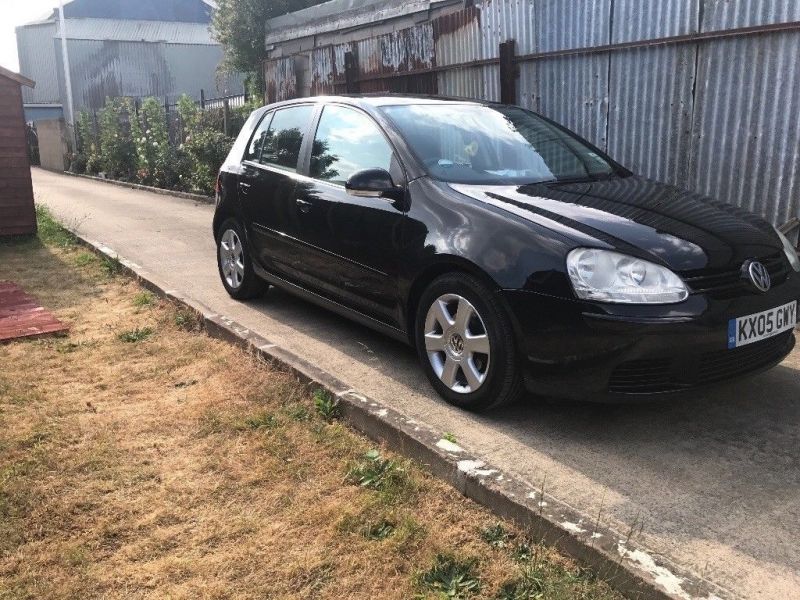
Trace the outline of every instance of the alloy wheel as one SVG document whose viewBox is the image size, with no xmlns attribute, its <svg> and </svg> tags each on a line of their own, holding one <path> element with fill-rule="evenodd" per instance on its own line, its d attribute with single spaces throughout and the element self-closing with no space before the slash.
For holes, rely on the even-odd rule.
<svg viewBox="0 0 800 600">
<path fill-rule="evenodd" d="M 485 382 L 490 364 L 491 350 L 488 334 L 482 318 L 473 305 L 462 296 L 455 294 L 444 294 L 435 300 L 428 310 L 425 322 L 424 336 L 426 353 L 434 372 L 445 385 L 455 392 L 465 394 L 475 392 Z"/>
<path fill-rule="evenodd" d="M 237 289 L 241 286 L 244 279 L 245 270 L 243 253 L 244 251 L 243 246 L 237 232 L 232 229 L 227 229 L 220 238 L 219 251 L 219 259 L 222 272 L 226 282 L 230 288 Z"/>
</svg>

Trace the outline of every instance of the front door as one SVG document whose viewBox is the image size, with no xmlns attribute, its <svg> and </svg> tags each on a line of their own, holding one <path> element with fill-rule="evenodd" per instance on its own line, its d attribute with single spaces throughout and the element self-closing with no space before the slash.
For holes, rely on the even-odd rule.
<svg viewBox="0 0 800 600">
<path fill-rule="evenodd" d="M 343 185 L 352 173 L 365 168 L 382 168 L 392 173 L 395 183 L 404 184 L 404 175 L 391 146 L 376 123 L 365 113 L 352 107 L 330 104 L 323 108 L 312 144 L 308 169 L 309 175 L 295 190 L 300 237 L 306 246 L 304 258 L 309 272 L 322 292 L 373 317 L 395 326 L 401 325 L 396 278 L 398 270 L 401 228 L 405 218 L 402 203 L 386 198 L 367 198 L 351 196 Z"/>
</svg>

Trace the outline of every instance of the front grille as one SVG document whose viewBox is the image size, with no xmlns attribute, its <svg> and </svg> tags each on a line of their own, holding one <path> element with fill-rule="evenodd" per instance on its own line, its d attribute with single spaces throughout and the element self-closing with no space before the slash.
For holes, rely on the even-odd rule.
<svg viewBox="0 0 800 600">
<path fill-rule="evenodd" d="M 644 359 L 625 362 L 618 366 L 613 372 L 607 389 L 612 393 L 633 394 L 663 393 L 687 389 L 710 383 L 722 381 L 759 369 L 777 361 L 787 354 L 790 349 L 793 333 L 789 331 L 772 338 L 734 349 L 709 352 L 698 355 L 669 359 Z"/>
<path fill-rule="evenodd" d="M 751 290 L 750 285 L 741 277 L 741 268 L 735 269 L 706 269 L 687 272 L 682 275 L 684 280 L 689 286 L 693 293 L 709 295 L 713 297 L 722 299 L 735 297 Z M 788 265 L 784 255 L 781 252 L 758 259 L 768 269 L 773 287 L 784 282 L 788 275 Z"/>
</svg>

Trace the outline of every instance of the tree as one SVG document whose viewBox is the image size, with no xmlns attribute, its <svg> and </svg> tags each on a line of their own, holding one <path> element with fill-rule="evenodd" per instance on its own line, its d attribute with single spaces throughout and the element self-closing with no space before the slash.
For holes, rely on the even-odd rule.
<svg viewBox="0 0 800 600">
<path fill-rule="evenodd" d="M 265 43 L 266 21 L 271 18 L 321 3 L 323 0 L 217 0 L 217 8 L 212 16 L 211 29 L 216 40 L 222 45 L 224 50 L 223 69 L 229 72 L 242 72 L 252 74 L 257 84 L 259 94 L 263 94 L 264 88 L 262 64 L 266 57 Z"/>
</svg>

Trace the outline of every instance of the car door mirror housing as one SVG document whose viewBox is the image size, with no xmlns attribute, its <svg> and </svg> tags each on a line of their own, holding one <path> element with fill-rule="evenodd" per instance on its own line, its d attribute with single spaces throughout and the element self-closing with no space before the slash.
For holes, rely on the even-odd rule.
<svg viewBox="0 0 800 600">
<path fill-rule="evenodd" d="M 345 188 L 350 195 L 362 197 L 380 197 L 393 195 L 398 189 L 395 185 L 389 172 L 381 168 L 371 168 L 358 171 L 352 174 L 347 180 L 345 184 Z"/>
</svg>

